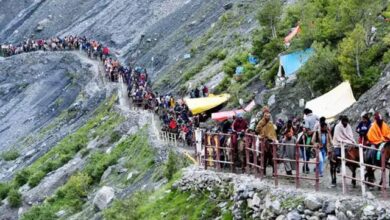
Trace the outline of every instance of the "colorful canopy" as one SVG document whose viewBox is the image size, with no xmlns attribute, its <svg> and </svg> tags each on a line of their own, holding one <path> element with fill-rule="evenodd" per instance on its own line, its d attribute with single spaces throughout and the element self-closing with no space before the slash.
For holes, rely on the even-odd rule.
<svg viewBox="0 0 390 220">
<path fill-rule="evenodd" d="M 310 101 L 306 103 L 306 107 L 312 110 L 314 114 L 320 117 L 325 117 L 329 121 L 333 121 L 336 117 L 336 116 L 355 103 L 356 101 L 354 97 L 353 92 L 349 83 L 350 82 L 344 82 L 327 93 Z"/>
<path fill-rule="evenodd" d="M 221 112 L 216 113 L 212 113 L 212 119 L 215 120 L 219 121 L 223 121 L 227 119 L 232 118 L 233 116 L 247 112 L 251 112 L 255 106 L 256 106 L 255 101 L 252 101 L 243 109 L 234 110 Z"/>
<path fill-rule="evenodd" d="M 227 94 L 215 95 L 210 94 L 208 97 L 200 98 L 188 98 L 184 99 L 184 101 L 190 110 L 193 114 L 199 114 L 214 108 L 228 101 L 231 95 Z"/>
<path fill-rule="evenodd" d="M 283 68 L 285 74 L 283 75 L 286 77 L 290 76 L 296 73 L 308 60 L 314 53 L 314 49 L 310 48 L 309 49 L 303 50 L 288 54 L 280 56 L 280 73 Z"/>
</svg>

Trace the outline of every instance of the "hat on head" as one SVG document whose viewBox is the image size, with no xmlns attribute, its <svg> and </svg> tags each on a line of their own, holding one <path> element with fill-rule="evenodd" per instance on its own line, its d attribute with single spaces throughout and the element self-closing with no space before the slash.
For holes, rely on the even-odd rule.
<svg viewBox="0 0 390 220">
<path fill-rule="evenodd" d="M 374 114 L 374 118 L 377 122 L 378 121 L 382 120 L 382 116 L 381 115 L 379 112 L 377 112 Z"/>
</svg>

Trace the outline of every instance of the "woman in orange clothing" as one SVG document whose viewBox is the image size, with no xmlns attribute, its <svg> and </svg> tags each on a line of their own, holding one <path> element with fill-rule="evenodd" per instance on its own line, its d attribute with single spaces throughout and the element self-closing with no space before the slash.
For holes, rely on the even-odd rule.
<svg viewBox="0 0 390 220">
<path fill-rule="evenodd" d="M 374 116 L 374 122 L 371 126 L 367 134 L 368 141 L 377 148 L 379 148 L 379 150 L 370 149 L 369 151 L 369 155 L 368 159 L 372 164 L 376 164 L 377 161 L 380 161 L 381 155 L 381 150 L 380 148 L 384 146 L 386 143 L 390 142 L 390 128 L 383 120 L 382 116 L 377 111 Z"/>
<path fill-rule="evenodd" d="M 382 116 L 377 111 L 374 116 L 375 121 L 374 122 L 369 130 L 367 134 L 367 137 L 370 143 L 376 145 L 376 146 L 383 143 L 390 142 L 390 128 L 383 120 Z"/>
</svg>

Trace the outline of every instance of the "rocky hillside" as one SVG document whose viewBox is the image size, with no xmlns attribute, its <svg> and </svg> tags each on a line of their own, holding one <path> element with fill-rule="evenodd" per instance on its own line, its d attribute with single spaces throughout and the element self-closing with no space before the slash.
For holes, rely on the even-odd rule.
<svg viewBox="0 0 390 220">
<path fill-rule="evenodd" d="M 104 87 L 100 78 L 97 74 L 96 63 L 92 63 L 83 57 L 70 53 L 49 53 L 36 52 L 8 58 L 0 60 L 1 67 L 0 74 L 0 97 L 1 107 L 0 148 L 3 155 L 0 179 L 7 180 L 12 173 L 40 157 L 58 141 L 85 123 L 86 119 L 90 117 L 92 111 L 105 99 L 108 87 Z"/>
<path fill-rule="evenodd" d="M 372 196 L 366 201 L 350 197 L 305 196 L 313 191 L 293 191 L 286 185 L 277 191 L 267 182 L 244 175 L 220 174 L 194 167 L 179 171 L 183 167 L 187 167 L 189 163 L 178 149 L 174 149 L 159 140 L 157 129 L 158 119 L 151 113 L 130 108 L 125 84 L 107 82 L 101 62 L 86 57 L 82 52 L 33 52 L 0 59 L 0 219 L 46 220 L 51 219 L 256 219 L 389 219 L 389 211 L 384 203 L 380 203 Z M 356 122 L 363 111 L 378 110 L 389 117 L 389 67 L 382 71 L 390 59 L 388 29 L 383 15 L 374 18 L 368 13 L 364 28 L 344 17 L 346 13 L 359 18 L 359 13 L 345 12 L 338 14 L 345 25 L 332 25 L 335 8 L 312 1 L 308 4 L 298 4 L 305 1 L 215 0 L 211 1 L 195 0 L 74 0 L 70 1 L 56 0 L 0 0 L 0 44 L 9 43 L 16 44 L 31 36 L 35 38 L 48 38 L 52 36 L 83 35 L 100 41 L 109 46 L 113 55 L 124 64 L 145 66 L 151 76 L 154 89 L 161 93 L 171 92 L 181 97 L 193 88 L 205 84 L 215 93 L 229 92 L 233 96 L 226 108 L 237 108 L 239 98 L 245 102 L 255 99 L 259 105 L 269 105 L 274 117 L 284 119 L 301 114 L 300 99 L 310 100 L 329 89 L 346 75 L 361 85 L 373 87 L 362 93 L 357 103 L 345 112 Z M 321 53 L 307 65 L 295 80 L 290 80 L 285 87 L 275 87 L 274 80 L 279 66 L 278 55 L 312 46 Z M 359 38 L 362 32 L 371 38 L 361 54 L 363 78 L 354 76 L 350 47 L 366 39 Z M 303 29 L 312 26 L 312 19 L 319 34 L 304 30 L 289 49 L 284 47 L 282 38 L 301 20 Z M 385 1 L 374 0 L 380 6 L 368 8 L 379 12 L 386 10 Z M 366 33 L 370 21 L 377 26 L 377 33 Z M 245 71 L 241 77 L 234 76 L 237 66 L 243 66 Z M 269 13 L 276 13 L 277 25 L 268 22 Z M 260 60 L 254 65 L 249 63 L 248 57 L 254 55 Z M 261 10 L 276 2 L 277 10 Z M 325 27 L 332 31 L 324 32 Z"/>
</svg>

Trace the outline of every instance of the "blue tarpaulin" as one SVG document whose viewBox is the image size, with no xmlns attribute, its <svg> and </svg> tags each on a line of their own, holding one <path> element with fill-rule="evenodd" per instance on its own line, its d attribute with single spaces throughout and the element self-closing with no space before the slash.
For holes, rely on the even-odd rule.
<svg viewBox="0 0 390 220">
<path fill-rule="evenodd" d="M 243 66 L 240 66 L 236 67 L 236 69 L 235 74 L 238 75 L 242 74 L 244 71 L 244 67 Z"/>
<path fill-rule="evenodd" d="M 258 59 L 252 55 L 251 54 L 248 58 L 249 64 L 250 62 L 253 66 L 254 65 L 258 64 Z"/>
<path fill-rule="evenodd" d="M 294 74 L 307 62 L 309 58 L 313 55 L 314 51 L 312 48 L 308 48 L 310 49 L 307 49 L 288 54 L 280 56 L 280 64 L 283 68 L 285 73 L 285 76 L 290 76 Z"/>
</svg>

